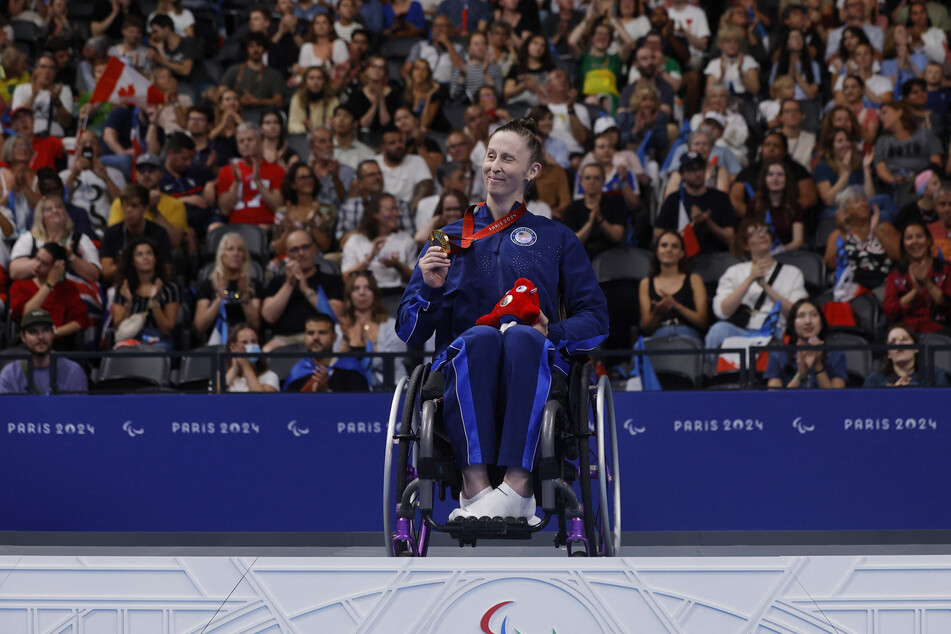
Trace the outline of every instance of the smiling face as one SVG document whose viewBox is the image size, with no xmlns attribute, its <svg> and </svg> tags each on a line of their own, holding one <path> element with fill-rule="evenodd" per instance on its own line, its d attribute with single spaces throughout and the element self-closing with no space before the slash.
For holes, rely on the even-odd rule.
<svg viewBox="0 0 951 634">
<path fill-rule="evenodd" d="M 514 132 L 505 131 L 494 134 L 490 139 L 482 169 L 487 192 L 498 198 L 506 198 L 510 196 L 522 197 L 527 180 L 534 180 L 541 168 L 541 164 L 531 161 L 530 153 L 525 141 Z"/>
<path fill-rule="evenodd" d="M 369 311 L 373 306 L 375 299 L 374 292 L 366 274 L 357 274 L 353 279 L 351 283 L 350 301 L 356 311 L 363 312 Z"/>
<path fill-rule="evenodd" d="M 47 234 L 58 235 L 64 232 L 66 228 L 68 215 L 63 201 L 56 198 L 45 198 L 40 205 L 43 225 L 46 228 Z"/>
<path fill-rule="evenodd" d="M 672 232 L 666 232 L 660 236 L 657 242 L 655 251 L 658 261 L 662 264 L 676 265 L 684 258 L 685 254 L 680 237 Z"/>
<path fill-rule="evenodd" d="M 529 43 L 527 50 L 529 56 L 534 59 L 539 60 L 544 56 L 545 49 L 547 48 L 547 40 L 542 36 L 533 36 Z"/>
<path fill-rule="evenodd" d="M 813 338 L 818 336 L 822 329 L 822 322 L 819 310 L 816 306 L 808 302 L 799 305 L 794 317 L 795 321 L 795 331 L 801 342 L 809 342 Z"/>
<path fill-rule="evenodd" d="M 902 236 L 902 244 L 904 252 L 907 258 L 912 261 L 920 260 L 930 255 L 932 240 L 930 233 L 923 227 L 917 224 L 908 224 L 905 229 Z"/>
<path fill-rule="evenodd" d="M 841 159 L 849 152 L 855 149 L 855 146 L 844 131 L 840 131 L 835 133 L 833 141 L 833 151 L 835 156 Z"/>
<path fill-rule="evenodd" d="M 755 224 L 748 227 L 746 231 L 746 248 L 754 258 L 761 257 L 770 252 L 772 245 L 772 238 L 769 228 L 764 224 Z"/>
<path fill-rule="evenodd" d="M 220 260 L 223 267 L 232 272 L 240 272 L 247 258 L 247 248 L 240 239 L 231 236 L 235 234 L 226 234 L 222 239 L 223 244 L 221 256 Z"/>
<path fill-rule="evenodd" d="M 843 82 L 843 95 L 848 103 L 852 104 L 856 103 L 862 99 L 864 91 L 862 86 L 855 78 L 847 77 Z"/>
<path fill-rule="evenodd" d="M 707 160 L 712 149 L 712 144 L 710 138 L 702 134 L 696 134 L 690 141 L 689 150 L 697 152 Z"/>
<path fill-rule="evenodd" d="M 224 111 L 237 111 L 240 105 L 237 93 L 232 90 L 227 90 L 219 97 L 218 104 L 220 109 Z"/>
<path fill-rule="evenodd" d="M 396 200 L 390 196 L 386 196 L 381 199 L 378 211 L 376 213 L 376 217 L 380 234 L 387 235 L 397 230 L 399 226 L 399 209 Z"/>
</svg>

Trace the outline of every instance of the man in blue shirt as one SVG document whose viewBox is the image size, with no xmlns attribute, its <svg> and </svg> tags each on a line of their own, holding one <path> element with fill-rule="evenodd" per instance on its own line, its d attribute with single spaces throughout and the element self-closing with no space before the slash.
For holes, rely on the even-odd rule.
<svg viewBox="0 0 951 634">
<path fill-rule="evenodd" d="M 59 392 L 88 392 L 88 383 L 84 371 L 77 363 L 61 357 L 57 358 L 55 388 L 51 390 L 51 358 L 50 354 L 55 336 L 52 317 L 45 309 L 35 309 L 22 316 L 20 338 L 27 350 L 32 356 L 33 374 L 31 383 L 29 376 L 29 364 L 25 359 L 15 360 L 7 364 L 0 373 L 0 394 L 48 394 L 52 391 Z"/>
</svg>

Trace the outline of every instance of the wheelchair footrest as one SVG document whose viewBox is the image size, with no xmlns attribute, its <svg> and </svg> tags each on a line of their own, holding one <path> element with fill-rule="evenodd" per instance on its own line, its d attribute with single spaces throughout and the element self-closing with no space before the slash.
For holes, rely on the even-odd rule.
<svg viewBox="0 0 951 634">
<path fill-rule="evenodd" d="M 525 518 L 480 517 L 482 518 L 464 518 L 447 523 L 445 527 L 453 539 L 471 540 L 476 538 L 485 539 L 501 538 L 510 539 L 530 539 L 533 532 L 537 530 L 529 525 Z"/>
</svg>

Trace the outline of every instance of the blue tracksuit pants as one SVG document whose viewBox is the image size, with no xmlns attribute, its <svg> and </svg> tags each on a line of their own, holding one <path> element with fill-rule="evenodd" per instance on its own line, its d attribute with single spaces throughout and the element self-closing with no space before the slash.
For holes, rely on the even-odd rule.
<svg viewBox="0 0 951 634">
<path fill-rule="evenodd" d="M 449 345 L 447 360 L 441 369 L 446 376 L 444 410 L 445 426 L 454 450 L 456 462 L 462 466 L 485 464 L 520 467 L 531 471 L 536 459 L 543 410 L 551 388 L 552 372 L 550 357 L 554 349 L 552 344 L 539 330 L 523 325 L 515 325 L 503 332 L 488 326 L 473 326 Z"/>
</svg>

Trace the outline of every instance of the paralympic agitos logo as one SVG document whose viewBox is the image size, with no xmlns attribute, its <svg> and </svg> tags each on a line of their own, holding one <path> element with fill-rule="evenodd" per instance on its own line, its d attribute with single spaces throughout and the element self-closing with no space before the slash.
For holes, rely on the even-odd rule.
<svg viewBox="0 0 951 634">
<path fill-rule="evenodd" d="M 504 601 L 493 606 L 486 611 L 481 620 L 480 624 L 482 632 L 486 634 L 522 634 L 517 628 L 508 629 L 508 616 L 503 617 L 501 625 L 501 629 L 497 632 L 493 631 L 490 626 L 490 621 L 497 611 L 509 604 L 515 603 L 512 601 Z M 554 628 L 552 628 L 552 634 L 557 634 Z"/>
</svg>

